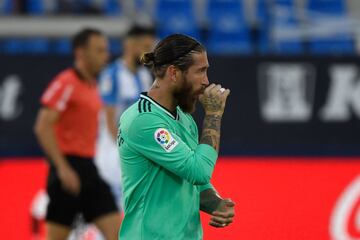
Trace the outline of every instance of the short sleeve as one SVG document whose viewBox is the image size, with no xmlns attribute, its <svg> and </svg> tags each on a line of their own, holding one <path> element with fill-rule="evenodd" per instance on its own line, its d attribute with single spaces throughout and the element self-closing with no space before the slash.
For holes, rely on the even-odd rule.
<svg viewBox="0 0 360 240">
<path fill-rule="evenodd" d="M 104 104 L 109 105 L 116 105 L 117 103 L 118 87 L 116 73 L 117 72 L 115 67 L 109 67 L 100 74 L 99 83 L 99 87 L 101 96 L 104 103 Z"/>
<path fill-rule="evenodd" d="M 192 150 L 165 121 L 159 116 L 148 114 L 144 114 L 137 117 L 131 126 L 128 137 L 129 143 L 133 148 L 133 149 L 152 161 L 179 176 L 194 184 L 205 184 L 209 183 L 217 158 L 217 153 L 214 148 L 209 145 L 203 144 L 198 145 L 196 149 Z"/>
<path fill-rule="evenodd" d="M 75 87 L 70 81 L 66 81 L 66 79 L 64 78 L 58 78 L 53 80 L 45 91 L 43 95 L 42 94 L 41 103 L 42 105 L 50 108 L 57 111 L 62 112 L 67 108 L 68 104 Z"/>
</svg>

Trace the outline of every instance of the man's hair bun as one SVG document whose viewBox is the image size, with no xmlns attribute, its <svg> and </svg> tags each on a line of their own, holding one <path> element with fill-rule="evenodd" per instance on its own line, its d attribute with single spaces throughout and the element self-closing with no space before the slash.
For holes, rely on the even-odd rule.
<svg viewBox="0 0 360 240">
<path fill-rule="evenodd" d="M 149 53 L 145 53 L 141 56 L 140 61 L 143 65 L 152 67 L 153 66 L 155 61 L 155 57 L 154 52 L 147 52 Z"/>
</svg>

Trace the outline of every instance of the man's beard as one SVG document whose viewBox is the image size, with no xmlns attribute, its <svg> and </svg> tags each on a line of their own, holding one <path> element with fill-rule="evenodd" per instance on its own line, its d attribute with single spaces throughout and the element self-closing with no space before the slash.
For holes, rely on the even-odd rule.
<svg viewBox="0 0 360 240">
<path fill-rule="evenodd" d="M 196 93 L 194 93 L 191 85 L 185 76 L 183 78 L 183 83 L 182 88 L 175 92 L 174 95 L 175 98 L 178 102 L 179 107 L 185 112 L 188 113 L 193 113 L 195 110 L 196 103 L 197 99 L 197 97 Z"/>
</svg>

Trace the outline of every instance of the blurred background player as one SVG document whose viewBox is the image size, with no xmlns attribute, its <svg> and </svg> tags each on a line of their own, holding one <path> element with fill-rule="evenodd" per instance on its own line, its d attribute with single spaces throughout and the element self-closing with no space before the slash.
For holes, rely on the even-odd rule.
<svg viewBox="0 0 360 240">
<path fill-rule="evenodd" d="M 109 187 L 101 178 L 98 173 L 93 161 L 98 127 L 98 115 L 102 106 L 96 83 L 96 78 L 106 63 L 109 57 L 107 39 L 98 29 L 84 29 L 76 34 L 73 39 L 74 66 L 63 71 L 52 81 L 41 98 L 42 107 L 39 111 L 35 126 L 35 133 L 41 145 L 49 160 L 50 166 L 47 185 L 47 190 L 49 197 L 49 202 L 46 215 L 47 239 L 65 239 L 69 236 L 75 217 L 81 212 L 86 222 L 93 222 L 100 230 L 108 240 L 117 239 L 120 220 L 120 215 Z"/>
<path fill-rule="evenodd" d="M 138 99 L 139 94 L 144 91 L 147 91 L 153 82 L 153 78 L 149 70 L 140 63 L 140 58 L 143 53 L 151 51 L 155 45 L 155 30 L 151 27 L 147 27 L 135 25 L 130 28 L 125 37 L 123 43 L 123 55 L 108 66 L 102 73 L 99 80 L 100 90 L 104 106 L 100 124 L 100 130 L 97 147 L 96 156 L 96 163 L 101 175 L 110 185 L 114 195 L 116 196 L 118 206 L 120 207 L 121 203 L 121 175 L 119 155 L 116 145 L 116 140 L 119 117 L 124 110 Z"/>
</svg>

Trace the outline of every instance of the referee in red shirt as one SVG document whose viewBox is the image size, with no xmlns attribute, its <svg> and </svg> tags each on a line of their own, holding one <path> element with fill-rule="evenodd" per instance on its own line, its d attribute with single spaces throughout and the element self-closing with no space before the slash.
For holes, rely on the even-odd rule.
<svg viewBox="0 0 360 240">
<path fill-rule="evenodd" d="M 100 177 L 94 164 L 93 159 L 95 152 L 95 147 L 98 128 L 98 115 L 101 108 L 101 100 L 96 87 L 96 77 L 105 65 L 109 57 L 107 40 L 101 32 L 95 29 L 84 29 L 73 37 L 73 52 L 75 59 L 74 66 L 63 71 L 55 77 L 44 93 L 41 99 L 42 107 L 39 112 L 35 126 L 35 132 L 40 143 L 50 162 L 50 167 L 47 184 L 47 190 L 50 200 L 46 214 L 47 240 L 62 240 L 68 237 L 75 217 L 78 213 L 82 213 L 86 221 L 95 223 L 107 240 L 117 239 L 121 218 L 109 187 Z"/>
</svg>

